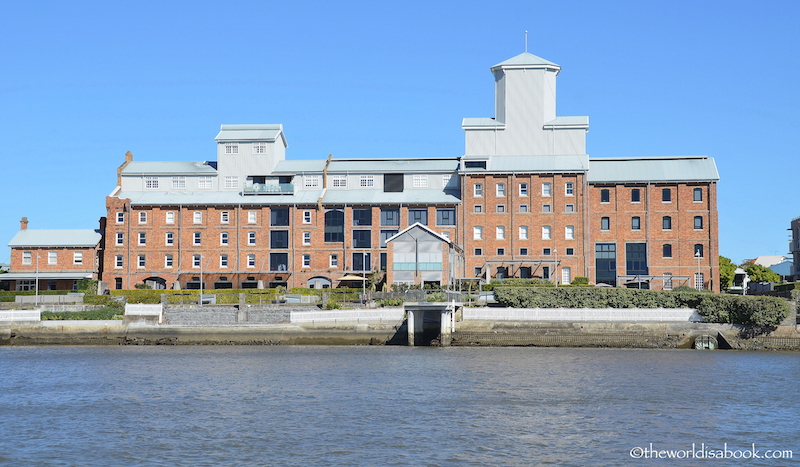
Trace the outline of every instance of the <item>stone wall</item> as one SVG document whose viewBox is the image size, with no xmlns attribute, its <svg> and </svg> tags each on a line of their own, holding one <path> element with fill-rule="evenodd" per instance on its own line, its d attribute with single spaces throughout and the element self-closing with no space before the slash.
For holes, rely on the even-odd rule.
<svg viewBox="0 0 800 467">
<path fill-rule="evenodd" d="M 318 307 L 314 306 L 294 305 L 272 305 L 248 306 L 241 309 L 237 306 L 202 305 L 177 305 L 165 306 L 165 324 L 181 326 L 200 326 L 204 327 L 213 326 L 256 325 L 289 323 L 291 313 L 298 311 L 319 311 Z"/>
</svg>

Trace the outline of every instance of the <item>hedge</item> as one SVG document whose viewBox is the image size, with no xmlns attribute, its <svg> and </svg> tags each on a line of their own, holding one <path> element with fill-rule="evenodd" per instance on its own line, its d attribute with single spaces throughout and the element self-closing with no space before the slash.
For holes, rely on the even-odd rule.
<svg viewBox="0 0 800 467">
<path fill-rule="evenodd" d="M 498 287 L 494 289 L 496 301 L 502 306 L 517 308 L 694 308 L 707 322 L 765 326 L 776 326 L 790 313 L 790 306 L 785 300 L 774 297 L 760 297 L 713 294 L 697 292 L 673 292 L 618 288 L 556 287 Z"/>
</svg>

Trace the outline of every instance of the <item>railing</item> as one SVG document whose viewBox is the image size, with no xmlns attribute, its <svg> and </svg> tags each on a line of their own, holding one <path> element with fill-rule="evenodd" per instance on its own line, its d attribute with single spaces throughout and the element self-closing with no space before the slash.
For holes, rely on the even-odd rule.
<svg viewBox="0 0 800 467">
<path fill-rule="evenodd" d="M 267 184 L 253 183 L 255 184 L 243 186 L 243 194 L 262 195 L 287 194 L 293 194 L 294 190 L 294 185 L 290 183 L 288 184 Z"/>
</svg>

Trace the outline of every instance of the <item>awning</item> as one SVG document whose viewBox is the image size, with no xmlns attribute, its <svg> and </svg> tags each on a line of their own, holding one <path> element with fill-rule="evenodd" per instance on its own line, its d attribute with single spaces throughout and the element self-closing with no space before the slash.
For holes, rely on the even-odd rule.
<svg viewBox="0 0 800 467">
<path fill-rule="evenodd" d="M 368 279 L 367 278 L 359 276 L 351 275 L 346 275 L 341 278 L 337 280 L 342 281 L 365 281 Z"/>
</svg>

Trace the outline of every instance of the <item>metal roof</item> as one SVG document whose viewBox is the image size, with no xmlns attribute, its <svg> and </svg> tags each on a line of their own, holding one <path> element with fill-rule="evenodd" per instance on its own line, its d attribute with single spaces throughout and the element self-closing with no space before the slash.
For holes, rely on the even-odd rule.
<svg viewBox="0 0 800 467">
<path fill-rule="evenodd" d="M 505 123 L 499 121 L 493 118 L 462 118 L 462 128 L 505 128 Z"/>
<path fill-rule="evenodd" d="M 589 163 L 590 168 L 587 179 L 591 183 L 642 182 L 656 182 L 719 181 L 719 176 L 714 159 L 706 156 L 673 156 L 669 157 L 608 158 L 590 158 Z"/>
<path fill-rule="evenodd" d="M 424 158 L 416 159 L 395 159 L 387 158 L 385 159 L 346 159 L 332 160 L 328 169 L 328 173 L 337 172 L 360 173 L 377 172 L 381 173 L 434 172 L 453 172 L 457 170 L 459 165 L 459 158 L 453 158 L 429 159 Z"/>
<path fill-rule="evenodd" d="M 476 172 L 483 173 L 490 173 L 494 172 L 505 173 L 524 173 L 526 172 L 537 173 L 570 172 L 583 172 L 589 168 L 588 155 L 540 155 L 536 156 L 532 155 L 524 156 L 492 156 L 488 158 L 486 169 L 476 168 L 467 168 L 462 171 L 468 173 Z"/>
<path fill-rule="evenodd" d="M 274 141 L 280 136 L 286 146 L 286 141 L 282 124 L 224 124 L 220 126 L 220 131 L 215 138 L 216 142 L 230 141 L 234 142 L 255 141 Z"/>
<path fill-rule="evenodd" d="M 125 166 L 121 173 L 124 175 L 179 175 L 183 174 L 192 175 L 216 175 L 217 171 L 206 162 L 198 161 L 133 161 Z"/>
<path fill-rule="evenodd" d="M 273 173 L 292 174 L 306 173 L 307 172 L 322 173 L 327 160 L 283 160 L 278 162 Z"/>
<path fill-rule="evenodd" d="M 98 231 L 89 229 L 27 229 L 18 231 L 9 243 L 8 247 L 93 247 L 97 246 L 101 239 L 101 235 Z"/>
<path fill-rule="evenodd" d="M 430 205 L 434 204 L 451 205 L 460 204 L 460 199 L 457 194 L 459 190 L 445 191 L 433 189 L 406 189 L 402 192 L 385 192 L 381 190 L 356 188 L 347 190 L 328 189 L 323 200 L 324 204 L 331 205 L 404 205 L 421 204 Z"/>
<path fill-rule="evenodd" d="M 555 119 L 545 123 L 543 126 L 545 129 L 556 128 L 588 128 L 589 124 L 589 116 L 567 116 L 565 117 L 556 117 Z"/>
<path fill-rule="evenodd" d="M 498 68 L 537 67 L 555 68 L 560 69 L 559 65 L 527 52 L 524 52 L 518 55 L 496 65 L 490 68 L 494 70 Z"/>
<path fill-rule="evenodd" d="M 236 191 L 188 191 L 184 192 L 142 191 L 120 192 L 115 196 L 122 199 L 129 198 L 132 206 L 155 206 L 159 205 L 182 206 L 198 206 L 213 205 L 236 206 L 288 205 L 297 204 L 308 205 L 317 203 L 322 190 L 301 190 L 291 194 L 244 195 Z"/>
</svg>

